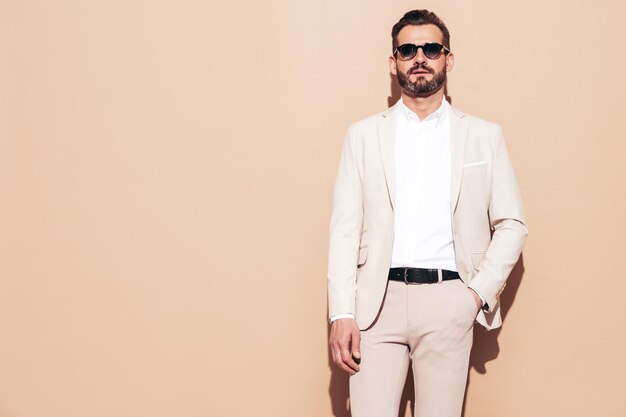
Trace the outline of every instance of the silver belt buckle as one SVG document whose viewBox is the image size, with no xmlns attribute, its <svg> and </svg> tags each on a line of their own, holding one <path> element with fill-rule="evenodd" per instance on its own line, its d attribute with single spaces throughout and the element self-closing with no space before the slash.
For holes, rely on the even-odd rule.
<svg viewBox="0 0 626 417">
<path fill-rule="evenodd" d="M 438 275 L 438 282 L 436 283 L 440 283 L 444 280 L 443 279 L 442 269 L 437 269 Z"/>
<path fill-rule="evenodd" d="M 408 280 L 407 282 L 408 268 L 404 268 L 404 281 L 406 285 L 409 285 L 409 283 Z"/>
</svg>

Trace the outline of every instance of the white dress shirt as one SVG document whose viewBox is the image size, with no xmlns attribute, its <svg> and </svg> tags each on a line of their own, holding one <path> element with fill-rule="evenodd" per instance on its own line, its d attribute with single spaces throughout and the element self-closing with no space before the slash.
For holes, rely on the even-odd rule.
<svg viewBox="0 0 626 417">
<path fill-rule="evenodd" d="M 451 185 L 451 168 L 449 104 L 444 97 L 439 108 L 422 120 L 400 100 L 400 106 L 395 135 L 395 158 L 396 192 L 394 208 L 394 238 L 391 263 L 391 267 L 408 267 L 451 270 L 457 271 L 453 242 L 450 193 Z M 340 318 L 355 317 L 350 312 L 331 317 L 330 322 Z M 477 292 L 484 306 L 486 300 Z"/>
<path fill-rule="evenodd" d="M 452 235 L 450 200 L 451 177 L 450 168 L 450 129 L 448 117 L 448 103 L 444 98 L 438 109 L 421 121 L 417 115 L 402 103 L 402 98 L 396 125 L 395 150 L 396 194 L 394 208 L 394 236 L 391 267 L 435 268 L 456 271 L 456 266 Z"/>
</svg>

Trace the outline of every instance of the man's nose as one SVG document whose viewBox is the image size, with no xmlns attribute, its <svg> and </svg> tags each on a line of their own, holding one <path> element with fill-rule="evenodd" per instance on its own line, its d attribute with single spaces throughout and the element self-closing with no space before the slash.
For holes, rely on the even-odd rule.
<svg viewBox="0 0 626 417">
<path fill-rule="evenodd" d="M 415 56 L 414 61 L 421 64 L 421 63 L 425 63 L 427 60 L 427 59 L 423 52 L 423 48 L 418 48 L 417 52 Z"/>
</svg>

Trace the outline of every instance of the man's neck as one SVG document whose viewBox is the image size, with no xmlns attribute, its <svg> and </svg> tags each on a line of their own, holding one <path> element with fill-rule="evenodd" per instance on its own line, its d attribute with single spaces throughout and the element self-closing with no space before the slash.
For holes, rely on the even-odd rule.
<svg viewBox="0 0 626 417">
<path fill-rule="evenodd" d="M 418 116 L 420 120 L 423 120 L 438 109 L 441 105 L 443 97 L 443 88 L 431 95 L 426 97 L 411 97 L 402 92 L 402 100 L 405 105 Z"/>
</svg>

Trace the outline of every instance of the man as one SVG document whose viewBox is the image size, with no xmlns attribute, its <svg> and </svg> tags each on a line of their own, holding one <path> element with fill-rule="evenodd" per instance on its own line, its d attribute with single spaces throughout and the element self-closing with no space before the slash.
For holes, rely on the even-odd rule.
<svg viewBox="0 0 626 417">
<path fill-rule="evenodd" d="M 401 87 L 401 99 L 388 110 L 352 124 L 347 131 L 335 184 L 330 232 L 328 281 L 329 311 L 331 326 L 329 343 L 333 361 L 350 375 L 350 403 L 353 417 L 396 417 L 409 365 L 414 375 L 416 417 L 459 417 L 461 413 L 475 320 L 488 330 L 501 326 L 499 296 L 512 269 L 520 256 L 527 234 L 520 192 L 501 129 L 497 124 L 461 112 L 445 100 L 444 93 L 447 72 L 453 70 L 454 60 L 448 29 L 435 14 L 426 10 L 414 10 L 406 14 L 392 29 L 393 51 L 388 62 Z"/>
</svg>

